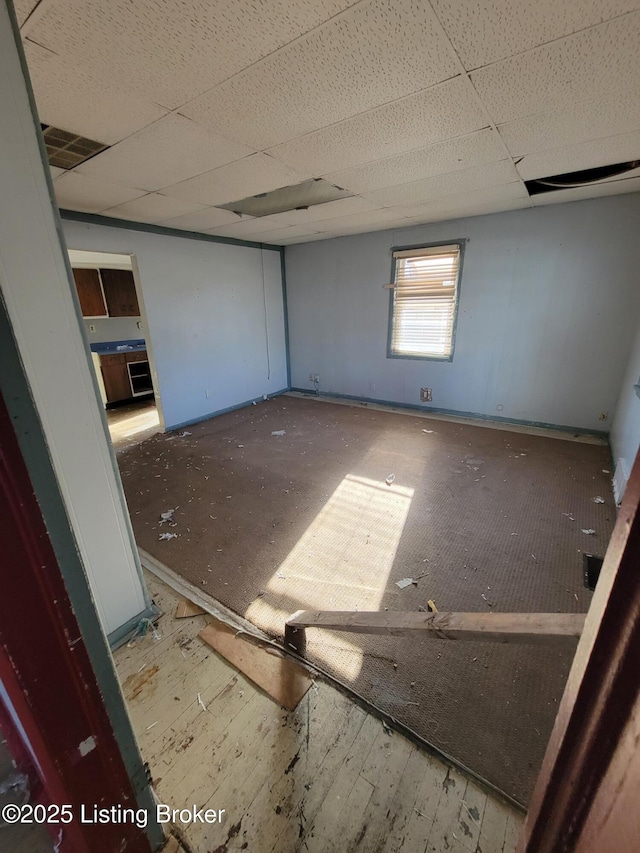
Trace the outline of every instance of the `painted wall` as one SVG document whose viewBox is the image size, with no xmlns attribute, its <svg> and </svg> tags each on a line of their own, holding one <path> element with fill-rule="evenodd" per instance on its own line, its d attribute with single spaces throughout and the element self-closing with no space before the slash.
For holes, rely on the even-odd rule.
<svg viewBox="0 0 640 853">
<path fill-rule="evenodd" d="M 614 481 L 614 485 L 617 501 L 622 498 L 631 469 L 640 445 L 640 399 L 634 386 L 640 385 L 640 322 L 622 383 L 621 392 L 616 409 L 610 436 L 613 456 L 616 466 Z"/>
<path fill-rule="evenodd" d="M 143 329 L 139 328 L 137 324 L 141 322 L 140 318 L 125 317 L 123 318 L 96 318 L 83 320 L 87 337 L 89 343 L 97 343 L 128 340 L 137 340 L 143 338 L 145 333 Z M 96 331 L 90 331 L 90 326 L 94 327 Z"/>
<path fill-rule="evenodd" d="M 121 486 L 106 431 L 104 416 L 96 402 L 96 390 L 70 273 L 39 145 L 25 81 L 4 2 L 0 4 L 0 147 L 3 156 L 0 161 L 0 287 L 6 309 L 73 532 L 104 630 L 110 634 L 146 612 L 147 601 Z M 4 387 L 9 367 L 0 360 L 0 378 Z"/>
<path fill-rule="evenodd" d="M 420 386 L 433 388 L 433 408 L 608 432 L 617 400 L 640 305 L 637 271 L 640 265 L 640 193 L 612 197 L 289 246 L 285 252 L 293 387 L 310 388 L 309 372 L 320 373 L 320 391 L 419 405 Z M 457 240 L 467 238 L 461 287 L 455 351 L 453 362 L 390 359 L 386 357 L 389 291 L 382 288 L 391 278 L 391 247 Z"/>
<path fill-rule="evenodd" d="M 287 387 L 284 317 L 279 251 L 200 241 L 67 220 L 63 224 L 67 243 L 70 248 L 131 254 L 135 256 L 141 290 L 141 307 L 156 389 L 159 395 L 166 429 L 171 429 L 261 396 L 276 393 Z"/>
</svg>

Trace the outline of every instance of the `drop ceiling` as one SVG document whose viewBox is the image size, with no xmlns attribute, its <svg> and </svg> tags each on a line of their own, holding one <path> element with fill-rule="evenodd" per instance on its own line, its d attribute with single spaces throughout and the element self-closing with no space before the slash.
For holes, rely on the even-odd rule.
<svg viewBox="0 0 640 853">
<path fill-rule="evenodd" d="M 41 122 L 109 146 L 72 170 L 51 170 L 60 208 L 223 236 L 284 245 L 331 237 L 640 190 L 640 170 L 594 185 L 530 197 L 523 181 L 640 158 L 640 0 L 351 0 L 163 0 L 14 0 Z M 349 197 L 303 209 L 252 218 L 220 207 L 235 201 L 313 179 L 321 178 L 344 189 Z"/>
</svg>

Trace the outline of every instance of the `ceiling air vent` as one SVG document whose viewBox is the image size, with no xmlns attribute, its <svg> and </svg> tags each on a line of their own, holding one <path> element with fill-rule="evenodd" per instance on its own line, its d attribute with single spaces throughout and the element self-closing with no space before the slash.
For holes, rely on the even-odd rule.
<svg viewBox="0 0 640 853">
<path fill-rule="evenodd" d="M 285 187 L 218 206 L 236 213 L 256 217 L 266 216 L 298 209 L 305 209 L 309 207 L 352 196 L 352 193 L 318 178 L 308 180 L 298 184 Z"/>
<path fill-rule="evenodd" d="M 51 126 L 41 125 L 50 166 L 54 166 L 66 170 L 72 169 L 109 147 L 102 143 Z"/>
<path fill-rule="evenodd" d="M 640 160 L 626 162 L 541 178 L 524 182 L 531 197 L 538 194 L 591 185 L 614 178 L 640 168 Z"/>
</svg>

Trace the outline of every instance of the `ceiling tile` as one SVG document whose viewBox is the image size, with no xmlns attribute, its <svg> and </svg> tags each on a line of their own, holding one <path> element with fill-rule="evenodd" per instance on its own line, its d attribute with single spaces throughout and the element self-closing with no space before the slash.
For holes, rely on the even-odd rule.
<svg viewBox="0 0 640 853">
<path fill-rule="evenodd" d="M 577 102 L 562 110 L 528 117 L 499 125 L 498 130 L 512 156 L 516 158 L 525 155 L 620 134 L 625 134 L 630 131 L 640 130 L 640 88 L 636 87 L 632 90 L 623 92 L 614 98 L 609 98 L 596 102 Z"/>
<path fill-rule="evenodd" d="M 208 233 L 212 233 L 216 235 L 233 237 L 239 239 L 258 240 L 261 232 L 266 233 L 282 226 L 282 220 L 273 221 L 274 217 L 268 217 L 252 218 L 248 217 L 231 224 L 208 229 Z"/>
<path fill-rule="evenodd" d="M 531 201 L 525 188 L 520 181 L 500 186 L 480 188 L 469 192 L 460 193 L 427 204 L 397 208 L 417 223 L 421 221 L 439 221 L 486 213 L 491 213 L 531 207 Z"/>
<path fill-rule="evenodd" d="M 598 24 L 638 8 L 638 0 L 582 0 L 575 2 L 552 0 L 431 0 L 432 5 L 467 70 L 471 70 L 523 52 L 546 43 Z"/>
<path fill-rule="evenodd" d="M 161 220 L 161 224 L 166 227 L 181 229 L 199 232 L 205 232 L 215 227 L 234 223 L 239 221 L 238 216 L 232 212 L 213 207 L 209 207 L 193 213 L 189 213 L 179 216 Z"/>
<path fill-rule="evenodd" d="M 372 191 L 365 194 L 368 199 L 384 206 L 428 203 L 458 193 L 468 193 L 475 190 L 517 181 L 519 177 L 511 160 L 503 160 L 495 163 L 478 166 L 468 169 L 435 176 L 419 181 Z"/>
<path fill-rule="evenodd" d="M 640 176 L 626 179 L 607 182 L 587 187 L 580 187 L 537 195 L 531 199 L 534 206 L 538 207 L 556 203 L 564 203 L 606 196 L 640 191 Z"/>
<path fill-rule="evenodd" d="M 523 180 L 528 180 L 566 173 L 634 160 L 640 160 L 640 131 L 606 138 L 529 155 L 524 157 L 515 167 Z"/>
<path fill-rule="evenodd" d="M 52 178 L 54 179 L 68 173 L 67 170 L 54 166 L 50 166 L 49 168 Z"/>
<path fill-rule="evenodd" d="M 497 161 L 505 157 L 505 145 L 495 130 L 488 128 L 468 135 L 458 137 L 389 158 L 327 175 L 326 180 L 357 193 L 411 182 L 437 175 Z"/>
<path fill-rule="evenodd" d="M 291 167 L 320 176 L 422 147 L 430 143 L 469 133 L 487 126 L 487 117 L 472 86 L 466 77 L 460 76 L 422 92 L 355 117 L 271 149 L 269 153 Z"/>
<path fill-rule="evenodd" d="M 254 195 L 298 183 L 312 176 L 308 174 L 298 174 L 279 161 L 266 154 L 259 153 L 165 188 L 164 194 L 210 205 L 218 205 L 240 200 L 250 195 Z"/>
<path fill-rule="evenodd" d="M 129 202 L 116 206 L 104 211 L 104 215 L 149 223 L 156 223 L 200 210 L 202 206 L 191 202 L 187 202 L 155 193 L 151 193 Z"/>
<path fill-rule="evenodd" d="M 404 216 L 401 212 L 383 208 L 371 211 L 338 217 L 328 220 L 323 220 L 315 224 L 315 229 L 320 232 L 327 231 L 335 232 L 357 228 L 375 230 L 377 226 L 383 227 L 386 223 L 393 223 Z"/>
<path fill-rule="evenodd" d="M 301 237 L 319 233 L 319 229 L 308 226 L 299 226 L 293 225 L 259 233 L 255 236 L 256 241 L 279 244 L 281 239 Z"/>
<path fill-rule="evenodd" d="M 166 114 L 166 110 L 151 101 L 147 101 L 132 94 L 130 87 L 119 87 L 107 78 L 101 78 L 74 64 L 68 60 L 26 40 L 24 47 L 40 121 L 106 144 L 113 144 Z"/>
<path fill-rule="evenodd" d="M 78 167 L 80 173 L 107 180 L 116 180 L 128 186 L 140 187 L 152 191 L 184 180 L 254 153 L 250 148 L 228 140 L 204 130 L 192 121 L 177 114 L 170 114 Z"/>
<path fill-rule="evenodd" d="M 31 38 L 58 54 L 72 57 L 90 74 L 173 109 L 231 76 L 352 5 L 354 0 L 224 0 L 190 0 L 186 2 L 158 2 L 154 0 L 57 0 L 51 3 L 28 33 Z"/>
<path fill-rule="evenodd" d="M 181 109 L 182 113 L 209 127 L 258 149 L 264 149 L 434 85 L 460 73 L 459 63 L 430 6 L 421 0 L 368 0 L 224 83 Z"/>
<path fill-rule="evenodd" d="M 54 189 L 59 207 L 82 212 L 99 213 L 109 208 L 135 199 L 144 195 L 143 191 L 121 186 L 80 175 L 73 171 L 65 172 L 54 180 Z"/>
<path fill-rule="evenodd" d="M 325 231 L 294 238 L 293 237 L 281 238 L 280 243 L 282 245 L 292 245 L 320 240 L 331 239 L 331 235 L 328 235 Z"/>
<path fill-rule="evenodd" d="M 370 211 L 378 208 L 379 206 L 358 196 L 354 196 L 312 206 L 308 208 L 288 211 L 278 214 L 283 224 L 292 225 L 305 225 L 336 217 Z"/>
<path fill-rule="evenodd" d="M 638 44 L 640 40 L 640 13 L 633 13 L 471 73 L 471 79 L 494 121 L 498 124 L 535 114 L 568 109 L 577 101 L 599 103 L 619 96 L 620 92 L 631 91 L 638 88 Z"/>
</svg>

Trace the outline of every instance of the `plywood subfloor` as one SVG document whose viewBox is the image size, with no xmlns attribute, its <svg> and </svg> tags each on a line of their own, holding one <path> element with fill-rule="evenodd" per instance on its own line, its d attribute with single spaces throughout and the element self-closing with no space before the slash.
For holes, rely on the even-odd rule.
<svg viewBox="0 0 640 853">
<path fill-rule="evenodd" d="M 192 853 L 245 850 L 255 853 L 343 853 L 347 850 L 363 853 L 513 853 L 523 816 L 486 792 L 466 776 L 432 756 L 397 733 L 387 734 L 378 719 L 368 714 L 337 690 L 319 678 L 295 711 L 287 713 L 202 642 L 197 635 L 207 622 L 207 617 L 174 620 L 177 595 L 154 578 L 148 577 L 150 592 L 166 613 L 159 625 L 160 640 L 149 634 L 133 648 L 122 647 L 115 655 L 117 669 L 145 762 L 149 762 L 158 799 L 174 808 L 199 807 L 226 809 L 221 826 L 177 824 Z"/>
<path fill-rule="evenodd" d="M 416 611 L 431 598 L 442 611 L 585 612 L 592 598 L 582 581 L 582 551 L 604 554 L 615 518 L 608 447 L 290 397 L 282 397 L 166 435 L 158 435 L 121 453 L 119 460 L 137 541 L 148 552 L 267 633 L 282 638 L 285 619 L 299 609 Z M 527 803 L 542 759 L 572 659 L 572 650 L 349 635 L 308 630 L 307 657 L 390 715 L 523 804 Z M 160 522 L 160 513 L 174 508 L 174 526 Z M 395 582 L 409 576 L 418 582 L 400 590 Z"/>
</svg>

